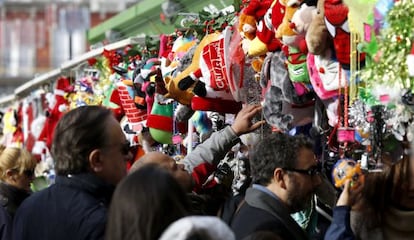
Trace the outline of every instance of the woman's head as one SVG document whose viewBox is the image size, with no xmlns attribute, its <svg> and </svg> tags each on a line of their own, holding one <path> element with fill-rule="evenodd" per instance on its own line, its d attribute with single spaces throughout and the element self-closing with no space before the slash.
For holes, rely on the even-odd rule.
<svg viewBox="0 0 414 240">
<path fill-rule="evenodd" d="M 36 165 L 36 160 L 32 154 L 23 148 L 12 147 L 8 147 L 0 146 L 0 177 L 1 181 L 14 186 L 18 188 L 30 191 L 30 184 L 33 180 L 34 176 L 34 169 Z"/>
<path fill-rule="evenodd" d="M 106 239 L 158 239 L 161 234 L 167 227 L 171 223 L 178 219 L 187 215 L 189 211 L 189 201 L 185 192 L 179 184 L 168 171 L 156 165 L 148 164 L 130 174 L 124 179 L 118 185 L 113 196 L 109 212 Z"/>
<path fill-rule="evenodd" d="M 394 186 L 393 187 L 390 195 L 391 197 L 390 201 L 394 206 L 403 210 L 408 210 L 413 211 L 414 209 L 414 165 L 412 162 L 414 159 L 412 156 L 411 159 L 407 156 L 398 163 L 393 166 L 390 171 L 390 176 L 388 180 L 388 185 Z"/>
<path fill-rule="evenodd" d="M 387 155 L 383 160 L 383 165 L 382 172 L 369 173 L 365 177 L 365 182 L 362 194 L 362 207 L 359 208 L 366 213 L 364 217 L 368 227 L 373 228 L 382 224 L 383 218 L 383 213 L 391 206 L 404 210 L 414 211 L 414 165 L 412 161 L 414 157 L 404 154 L 401 158 L 401 160 L 394 163 Z"/>
</svg>

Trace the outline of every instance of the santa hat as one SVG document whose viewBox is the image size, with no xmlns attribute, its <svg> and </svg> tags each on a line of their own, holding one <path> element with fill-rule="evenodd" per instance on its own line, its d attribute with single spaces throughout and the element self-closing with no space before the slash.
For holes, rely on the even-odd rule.
<svg viewBox="0 0 414 240">
<path fill-rule="evenodd" d="M 159 240 L 170 240 L 168 239 L 183 240 L 190 239 L 190 237 L 199 236 L 196 234 L 203 234 L 203 236 L 207 235 L 208 239 L 219 239 L 234 240 L 235 236 L 231 229 L 220 218 L 211 216 L 188 216 L 175 221 L 163 232 Z"/>
<path fill-rule="evenodd" d="M 69 79 L 63 76 L 58 79 L 57 80 L 55 84 L 54 94 L 60 96 L 65 96 L 66 93 L 72 92 L 74 88 L 71 84 Z"/>
</svg>

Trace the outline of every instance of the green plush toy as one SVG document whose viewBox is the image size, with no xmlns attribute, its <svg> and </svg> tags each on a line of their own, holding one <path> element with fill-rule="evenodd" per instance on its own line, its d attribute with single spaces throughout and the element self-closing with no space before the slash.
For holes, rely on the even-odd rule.
<svg viewBox="0 0 414 240">
<path fill-rule="evenodd" d="M 150 115 L 148 115 L 146 126 L 150 128 L 149 129 L 150 134 L 154 140 L 160 143 L 165 144 L 172 144 L 173 126 L 173 102 L 164 103 L 160 101 L 155 100 L 153 106 L 152 110 Z"/>
</svg>

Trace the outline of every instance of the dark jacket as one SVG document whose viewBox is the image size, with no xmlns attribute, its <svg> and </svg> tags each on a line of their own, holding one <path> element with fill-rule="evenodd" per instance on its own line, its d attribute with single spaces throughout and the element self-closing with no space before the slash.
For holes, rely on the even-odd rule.
<svg viewBox="0 0 414 240">
<path fill-rule="evenodd" d="M 39 192 L 33 194 L 23 202 L 16 213 L 13 226 L 13 239 L 20 240 L 32 239 L 53 240 L 57 239 L 62 240 L 68 239 L 85 240 L 103 239 L 107 220 L 107 211 L 114 188 L 106 184 L 95 176 L 91 174 L 81 174 L 79 175 L 57 176 L 55 184 Z"/>
<path fill-rule="evenodd" d="M 29 192 L 23 189 L 20 189 L 11 185 L 1 182 L 0 185 L 0 203 L 6 211 L 7 211 L 11 218 L 13 218 L 17 209 L 26 198 L 30 196 Z"/>
<path fill-rule="evenodd" d="M 338 206 L 333 209 L 333 220 L 326 233 L 324 239 L 329 240 L 352 240 L 356 239 L 352 231 L 350 221 L 350 207 L 348 206 Z"/>
<path fill-rule="evenodd" d="M 274 232 L 279 235 L 282 239 L 307 240 L 308 238 L 306 234 L 290 215 L 288 209 L 276 198 L 261 190 L 253 188 L 250 188 L 246 190 L 245 202 L 235 216 L 232 222 L 231 227 L 236 235 L 236 239 L 242 239 L 257 231 L 269 231 Z"/>
<path fill-rule="evenodd" d="M 12 221 L 9 215 L 5 209 L 3 208 L 5 207 L 0 206 L 0 240 L 10 240 L 11 238 L 11 229 Z"/>
</svg>

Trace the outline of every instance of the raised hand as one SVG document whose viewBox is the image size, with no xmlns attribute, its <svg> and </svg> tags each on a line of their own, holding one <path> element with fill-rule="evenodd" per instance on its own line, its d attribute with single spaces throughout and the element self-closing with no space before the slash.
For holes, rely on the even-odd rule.
<svg viewBox="0 0 414 240">
<path fill-rule="evenodd" d="M 231 127 L 238 136 L 251 132 L 257 129 L 265 123 L 265 119 L 254 123 L 252 121 L 254 117 L 262 111 L 262 106 L 260 105 L 245 105 L 239 112 L 236 116 L 234 122 Z"/>
</svg>

